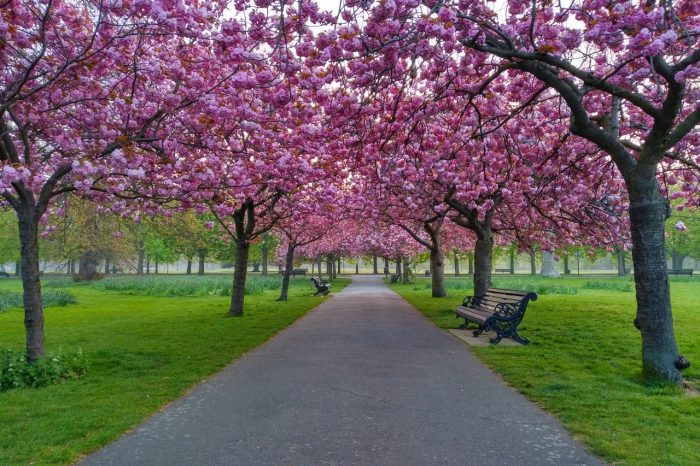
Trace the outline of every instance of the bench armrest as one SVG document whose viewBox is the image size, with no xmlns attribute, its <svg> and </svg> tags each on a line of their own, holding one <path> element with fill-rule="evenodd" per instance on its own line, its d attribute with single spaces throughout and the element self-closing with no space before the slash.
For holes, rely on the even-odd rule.
<svg viewBox="0 0 700 466">
<path fill-rule="evenodd" d="M 479 306 L 481 302 L 481 297 L 470 296 L 466 296 L 463 301 L 462 306 L 467 307 L 474 308 L 479 307 Z"/>
<path fill-rule="evenodd" d="M 495 315 L 501 318 L 510 318 L 517 314 L 519 307 L 518 305 L 507 303 L 499 303 L 495 308 Z"/>
</svg>

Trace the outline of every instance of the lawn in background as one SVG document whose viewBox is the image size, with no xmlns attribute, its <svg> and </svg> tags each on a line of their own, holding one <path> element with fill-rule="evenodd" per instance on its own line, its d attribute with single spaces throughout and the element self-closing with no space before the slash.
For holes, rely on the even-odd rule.
<svg viewBox="0 0 700 466">
<path fill-rule="evenodd" d="M 40 389 L 11 390 L 0 394 L 0 464 L 72 464 L 83 454 L 110 442 L 183 393 L 190 387 L 265 341 L 306 313 L 325 298 L 311 296 L 315 288 L 309 279 L 292 279 L 288 302 L 275 302 L 279 292 L 280 277 L 250 277 L 244 317 L 226 318 L 230 298 L 218 286 L 231 277 L 185 277 L 109 278 L 95 284 L 74 284 L 67 280 L 44 279 L 44 290 L 60 289 L 74 296 L 78 303 L 46 308 L 46 350 L 84 351 L 90 365 L 88 374 L 82 379 Z M 24 346 L 23 310 L 15 308 L 0 313 L 0 348 L 19 350 Z M 21 290 L 19 279 L 0 280 L 0 290 L 9 293 Z M 334 280 L 333 292 L 350 283 L 347 279 Z"/>
<path fill-rule="evenodd" d="M 613 464 L 636 465 L 700 465 L 700 396 L 690 396 L 677 388 L 640 384 L 641 342 L 639 333 L 632 324 L 636 310 L 633 281 L 629 278 L 570 278 L 552 279 L 520 277 L 497 277 L 493 286 L 533 290 L 539 293 L 539 299 L 529 305 L 519 332 L 532 341 L 531 345 L 512 347 L 501 346 L 471 347 L 473 352 L 501 375 L 511 385 L 561 420 L 565 427 L 597 454 Z M 700 382 L 700 277 L 672 277 L 671 284 L 675 331 L 680 350 L 693 364 L 683 375 L 697 388 Z M 455 319 L 454 309 L 466 295 L 472 295 L 471 279 L 447 279 L 449 298 L 431 298 L 429 279 L 419 279 L 413 284 L 390 286 L 441 328 L 456 328 L 464 321 Z"/>
</svg>

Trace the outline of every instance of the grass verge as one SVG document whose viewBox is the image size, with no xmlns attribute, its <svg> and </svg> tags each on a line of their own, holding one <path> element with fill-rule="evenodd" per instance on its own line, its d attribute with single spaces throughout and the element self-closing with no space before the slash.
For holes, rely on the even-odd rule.
<svg viewBox="0 0 700 466">
<path fill-rule="evenodd" d="M 0 395 L 0 464 L 71 464 L 84 454 L 110 442 L 170 401 L 181 395 L 191 386 L 267 340 L 325 299 L 311 296 L 313 289 L 311 282 L 299 280 L 292 284 L 288 302 L 275 302 L 279 291 L 266 289 L 246 298 L 245 316 L 238 318 L 225 318 L 229 299 L 223 296 L 177 297 L 136 296 L 79 285 L 64 287 L 78 298 L 78 304 L 46 309 L 46 341 L 49 352 L 61 348 L 70 351 L 82 348 L 89 362 L 89 373 L 82 379 L 38 389 L 9 390 Z M 23 311 L 15 308 L 0 314 L 0 348 L 22 350 L 24 342 Z M 15 291 L 21 289 L 19 280 L 7 280 L 0 283 L 0 289 Z M 334 281 L 334 293 L 350 283 L 346 278 Z"/>
<path fill-rule="evenodd" d="M 530 303 L 524 320 L 519 329 L 521 334 L 531 339 L 531 345 L 514 347 L 494 346 L 470 348 L 475 354 L 503 376 L 508 383 L 561 420 L 564 426 L 595 453 L 615 465 L 700 465 L 700 396 L 689 396 L 677 388 L 641 384 L 638 379 L 641 357 L 640 335 L 632 325 L 636 307 L 634 293 L 625 293 L 629 278 L 609 278 L 608 282 L 621 282 L 604 287 L 590 284 L 584 279 L 567 278 L 550 281 L 558 286 L 577 287 L 577 294 L 540 296 L 538 301 Z M 676 337 L 680 350 L 693 364 L 683 375 L 697 386 L 700 382 L 700 318 L 697 305 L 700 300 L 700 279 L 671 282 Z M 471 289 L 450 290 L 451 298 L 433 298 L 421 279 L 414 284 L 390 286 L 441 328 L 454 328 L 464 321 L 455 319 L 454 308 L 467 295 L 473 294 Z"/>
</svg>

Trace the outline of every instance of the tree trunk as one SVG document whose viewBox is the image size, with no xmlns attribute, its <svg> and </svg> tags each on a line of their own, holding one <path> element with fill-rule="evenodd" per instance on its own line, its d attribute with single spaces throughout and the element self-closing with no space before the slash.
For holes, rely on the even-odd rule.
<svg viewBox="0 0 700 466">
<path fill-rule="evenodd" d="M 530 252 L 530 261 L 531 271 L 531 275 L 535 275 L 537 274 L 536 267 L 536 259 L 535 254 L 534 252 Z"/>
<path fill-rule="evenodd" d="M 158 274 L 159 272 L 159 262 L 156 258 L 155 260 L 155 274 Z"/>
<path fill-rule="evenodd" d="M 474 276 L 474 296 L 481 296 L 485 294 L 487 290 L 491 285 L 492 258 L 493 242 L 493 238 L 490 230 L 483 235 L 477 236 L 474 254 L 475 269 Z"/>
<path fill-rule="evenodd" d="M 319 280 L 322 280 L 322 268 L 321 270 L 322 262 L 322 257 L 319 255 L 317 258 L 317 264 L 318 276 Z"/>
<path fill-rule="evenodd" d="M 430 251 L 430 262 L 432 286 L 432 297 L 446 297 L 447 293 L 445 288 L 444 267 L 444 257 L 440 247 L 439 241 Z"/>
<path fill-rule="evenodd" d="M 243 315 L 244 298 L 250 245 L 247 241 L 240 241 L 236 243 L 236 254 L 232 290 L 231 303 L 228 315 L 238 317 Z"/>
<path fill-rule="evenodd" d="M 269 252 L 268 239 L 269 238 L 265 237 L 262 244 L 262 275 L 268 275 L 268 258 Z"/>
<path fill-rule="evenodd" d="M 340 255 L 337 260 L 337 274 L 340 274 L 341 272 L 342 258 Z M 333 278 L 337 278 L 337 276 L 335 273 Z"/>
<path fill-rule="evenodd" d="M 548 251 L 542 251 L 542 260 L 541 275 L 550 278 L 559 278 L 560 275 L 556 267 L 556 262 L 554 259 L 553 253 Z"/>
<path fill-rule="evenodd" d="M 104 273 L 105 275 L 109 274 L 110 268 L 110 263 L 109 258 L 106 258 L 105 260 Z"/>
<path fill-rule="evenodd" d="M 627 180 L 630 203 L 629 209 L 631 230 L 634 277 L 636 288 L 637 311 L 635 322 L 641 333 L 642 343 L 642 375 L 649 379 L 659 379 L 678 384 L 682 382 L 681 372 L 674 364 L 679 355 L 673 328 L 672 311 L 664 245 L 665 241 L 665 224 L 670 208 L 667 200 L 660 195 L 654 167 L 639 165 L 635 173 Z"/>
<path fill-rule="evenodd" d="M 625 276 L 626 274 L 626 268 L 625 264 L 624 251 L 620 248 L 616 248 L 617 266 L 618 272 L 618 276 Z"/>
<path fill-rule="evenodd" d="M 378 274 L 378 259 L 376 255 L 373 255 L 373 274 L 376 275 Z"/>
<path fill-rule="evenodd" d="M 334 259 L 329 253 L 326 257 L 326 273 L 328 277 L 329 280 L 332 280 L 333 277 Z"/>
<path fill-rule="evenodd" d="M 146 269 L 146 274 L 150 274 L 150 268 L 151 270 L 150 263 L 150 256 L 146 255 L 146 263 L 145 267 Z"/>
<path fill-rule="evenodd" d="M 204 275 L 205 273 L 205 261 L 206 255 L 203 251 L 198 254 L 198 270 L 197 274 L 200 275 Z"/>
<path fill-rule="evenodd" d="M 24 320 L 26 335 L 26 351 L 29 362 L 33 362 L 44 356 L 44 317 L 39 268 L 38 224 L 39 220 L 33 205 L 22 205 L 18 213 L 21 266 L 20 266 L 23 288 Z"/>
<path fill-rule="evenodd" d="M 191 275 L 192 271 L 192 258 L 190 257 L 188 257 L 187 262 L 186 274 L 189 275 Z"/>
<path fill-rule="evenodd" d="M 398 256 L 396 260 L 396 275 L 400 276 L 401 274 L 401 265 L 402 257 L 400 256 Z"/>
<path fill-rule="evenodd" d="M 136 271 L 138 275 L 143 275 L 144 273 L 144 264 L 145 252 L 145 248 L 143 240 L 142 240 L 137 243 L 138 260 L 137 258 L 137 267 Z"/>
<path fill-rule="evenodd" d="M 401 261 L 403 270 L 402 277 L 402 282 L 403 284 L 407 284 L 410 282 L 409 278 L 408 269 L 409 261 L 404 256 Z"/>
<path fill-rule="evenodd" d="M 670 267 L 675 270 L 678 270 L 683 268 L 683 263 L 686 256 L 687 255 L 681 254 L 675 251 L 671 253 L 672 266 Z"/>
<path fill-rule="evenodd" d="M 454 271 L 456 277 L 460 276 L 460 275 L 459 261 L 457 249 L 453 250 L 454 269 L 455 273 Z"/>
<path fill-rule="evenodd" d="M 468 258 L 468 274 L 469 276 L 473 276 L 474 272 L 474 257 L 471 255 L 469 255 Z"/>
<path fill-rule="evenodd" d="M 515 261 L 515 252 L 513 251 L 510 252 L 509 261 L 509 268 L 510 272 L 508 272 L 512 275 L 514 275 Z"/>
<path fill-rule="evenodd" d="M 252 267 L 253 265 L 253 269 L 252 272 L 260 272 L 260 265 L 262 265 L 258 262 L 253 262 Z"/>
<path fill-rule="evenodd" d="M 21 272 L 21 261 L 16 261 L 15 264 L 15 270 L 14 272 L 15 276 L 19 276 Z"/>
<path fill-rule="evenodd" d="M 285 267 L 284 271 L 280 296 L 278 301 L 287 301 L 289 284 L 291 274 L 293 267 L 294 247 L 293 243 L 289 242 L 288 245 L 286 254 L 285 259 Z M 313 269 L 312 274 L 313 276 Z"/>
<path fill-rule="evenodd" d="M 82 280 L 92 280 L 97 273 L 97 269 L 99 264 L 99 253 L 96 251 L 85 251 L 81 256 L 79 262 L 79 269 L 78 278 Z"/>
<path fill-rule="evenodd" d="M 564 266 L 564 274 L 567 275 L 571 274 L 571 271 L 569 267 L 569 258 L 568 254 L 566 254 L 563 256 Z"/>
</svg>

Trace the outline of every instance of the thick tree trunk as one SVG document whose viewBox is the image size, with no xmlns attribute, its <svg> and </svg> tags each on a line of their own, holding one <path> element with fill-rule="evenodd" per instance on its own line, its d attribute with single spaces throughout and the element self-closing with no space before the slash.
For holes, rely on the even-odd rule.
<svg viewBox="0 0 700 466">
<path fill-rule="evenodd" d="M 159 262 L 157 259 L 153 262 L 155 262 L 155 274 L 158 274 L 159 272 Z"/>
<path fill-rule="evenodd" d="M 339 256 L 337 260 L 337 274 L 339 274 L 341 273 L 342 257 Z M 337 278 L 337 276 L 335 273 L 333 278 Z"/>
<path fill-rule="evenodd" d="M 403 270 L 402 277 L 402 282 L 403 284 L 407 284 L 410 282 L 408 270 L 409 262 L 407 258 L 403 257 L 401 261 Z"/>
<path fill-rule="evenodd" d="M 493 242 L 492 232 L 488 231 L 483 235 L 478 235 L 475 247 L 474 256 L 475 267 L 474 278 L 474 296 L 483 296 L 491 285 L 492 258 Z"/>
<path fill-rule="evenodd" d="M 542 260 L 541 275 L 550 278 L 559 278 L 560 275 L 556 267 L 556 262 L 554 259 L 553 253 L 548 251 L 542 251 Z"/>
<path fill-rule="evenodd" d="M 288 291 L 290 278 L 293 267 L 294 247 L 293 243 L 290 242 L 288 245 L 286 254 L 285 259 L 285 267 L 284 271 L 280 296 L 278 301 L 287 301 L 288 295 Z M 312 273 L 313 276 L 313 270 Z"/>
<path fill-rule="evenodd" d="M 672 263 L 671 268 L 675 270 L 682 269 L 683 263 L 686 256 L 686 255 L 678 253 L 674 251 L 674 252 L 671 253 L 671 259 Z"/>
<path fill-rule="evenodd" d="M 617 267 L 618 271 L 618 276 L 625 276 L 626 274 L 626 268 L 624 255 L 624 251 L 620 248 L 616 248 Z"/>
<path fill-rule="evenodd" d="M 21 261 L 16 261 L 15 264 L 15 268 L 14 272 L 15 276 L 19 276 L 21 272 Z"/>
<path fill-rule="evenodd" d="M 186 273 L 187 275 L 191 275 L 192 271 L 192 258 L 190 257 L 188 257 L 187 262 Z"/>
<path fill-rule="evenodd" d="M 530 257 L 531 275 L 535 275 L 537 274 L 536 265 L 536 257 L 534 252 L 531 252 L 529 255 Z"/>
<path fill-rule="evenodd" d="M 264 238 L 264 240 L 262 244 L 262 275 L 268 275 L 268 265 L 269 247 L 268 243 L 267 238 Z"/>
<path fill-rule="evenodd" d="M 145 246 L 142 240 L 137 243 L 137 250 L 138 254 L 137 265 L 136 271 L 138 275 L 143 275 L 144 273 Z"/>
<path fill-rule="evenodd" d="M 443 254 L 440 248 L 440 243 L 438 242 L 430 252 L 430 261 L 432 285 L 432 297 L 446 297 L 447 293 L 445 288 L 444 265 L 444 259 Z"/>
<path fill-rule="evenodd" d="M 247 241 L 241 241 L 236 243 L 236 255 L 231 298 L 231 303 L 228 315 L 238 317 L 243 315 L 244 299 L 250 246 Z"/>
<path fill-rule="evenodd" d="M 356 262 L 355 274 L 359 274 L 359 260 L 360 262 L 359 257 Z"/>
<path fill-rule="evenodd" d="M 400 276 L 401 274 L 401 265 L 402 257 L 400 256 L 398 256 L 396 260 L 396 275 Z"/>
<path fill-rule="evenodd" d="M 317 259 L 317 264 L 318 276 L 319 280 L 322 280 L 322 256 L 319 255 Z"/>
<path fill-rule="evenodd" d="M 326 257 L 326 273 L 328 277 L 329 280 L 332 280 L 333 277 L 334 259 L 329 253 Z"/>
<path fill-rule="evenodd" d="M 373 274 L 376 275 L 378 274 L 378 259 L 376 255 L 373 255 Z"/>
<path fill-rule="evenodd" d="M 459 276 L 460 274 L 459 262 L 458 253 L 456 249 L 454 250 L 453 251 L 454 271 L 455 276 Z"/>
<path fill-rule="evenodd" d="M 509 268 L 510 272 L 508 272 L 512 275 L 514 275 L 515 263 L 515 252 L 513 251 L 511 251 L 509 257 Z"/>
<path fill-rule="evenodd" d="M 571 274 L 571 271 L 569 265 L 569 258 L 568 254 L 566 254 L 563 256 L 564 268 L 564 274 L 567 275 Z"/>
<path fill-rule="evenodd" d="M 197 274 L 200 275 L 204 275 L 205 273 L 205 262 L 206 254 L 202 252 L 200 252 L 198 256 L 198 270 Z"/>
<path fill-rule="evenodd" d="M 630 203 L 629 211 L 631 228 L 633 265 L 636 289 L 637 311 L 635 322 L 641 333 L 643 374 L 647 379 L 659 379 L 678 384 L 682 382 L 681 372 L 674 364 L 679 356 L 673 326 L 672 311 L 664 245 L 665 241 L 665 223 L 670 209 L 667 200 L 660 195 L 655 175 L 654 167 L 639 165 L 635 174 L 627 180 Z"/>
<path fill-rule="evenodd" d="M 78 278 L 82 280 L 92 280 L 97 273 L 97 269 L 99 264 L 99 253 L 96 251 L 85 251 L 81 256 L 79 262 L 79 269 Z"/>
<path fill-rule="evenodd" d="M 23 205 L 18 213 L 21 266 L 20 266 L 23 288 L 24 320 L 26 335 L 26 349 L 28 360 L 33 362 L 44 356 L 44 317 L 39 268 L 38 224 L 39 219 L 32 204 L 28 206 Z"/>
</svg>

